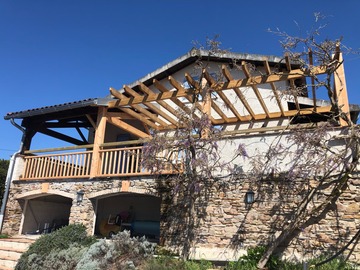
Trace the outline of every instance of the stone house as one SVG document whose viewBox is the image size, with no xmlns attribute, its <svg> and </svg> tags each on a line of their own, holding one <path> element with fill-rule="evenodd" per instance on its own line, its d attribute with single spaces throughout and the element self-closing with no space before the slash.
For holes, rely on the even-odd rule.
<svg viewBox="0 0 360 270">
<path fill-rule="evenodd" d="M 169 193 L 160 188 L 159 181 L 166 182 L 169 176 L 179 173 L 172 165 L 162 172 L 161 180 L 141 165 L 141 154 L 145 142 L 152 137 L 152 130 L 171 134 L 172 130 L 179 128 L 178 121 L 180 111 L 187 113 L 191 104 L 196 103 L 197 109 L 209 115 L 212 124 L 222 131 L 219 141 L 225 160 L 235 145 L 245 144 L 249 156 L 267 152 L 271 143 L 281 134 L 300 129 L 311 135 L 314 125 L 320 126 L 333 111 L 332 104 L 305 87 L 301 93 L 288 90 L 303 88 L 309 75 L 326 73 L 326 68 L 320 66 L 308 71 L 301 69 L 299 64 L 286 57 L 231 53 L 212 55 L 205 51 L 193 50 L 131 84 L 118 90 L 110 89 L 110 95 L 100 98 L 95 98 L 10 113 L 4 117 L 23 133 L 20 149 L 12 157 L 7 179 L 7 188 L 1 214 L 2 233 L 12 234 L 37 234 L 46 233 L 69 223 L 83 223 L 91 234 L 107 237 L 121 229 L 130 229 L 134 235 L 146 235 L 149 239 L 174 248 L 187 237 L 177 231 L 182 220 L 169 221 L 171 216 L 176 216 L 178 209 L 169 207 Z M 279 233 L 290 217 L 290 210 L 303 196 L 304 185 L 311 185 L 307 179 L 298 179 L 289 186 L 286 180 L 266 179 L 256 185 L 252 184 L 249 174 L 252 168 L 250 162 L 242 159 L 235 159 L 241 172 L 236 180 L 225 190 L 214 191 L 204 204 L 206 215 L 199 226 L 192 248 L 192 258 L 204 258 L 214 260 L 232 260 L 237 258 L 249 247 L 268 242 Z M 331 210 L 321 222 L 312 224 L 305 228 L 287 250 L 288 256 L 296 259 L 313 254 L 312 252 L 341 248 L 356 232 L 360 227 L 359 200 L 360 181 L 355 172 L 335 211 Z M 334 83 L 338 89 L 337 97 L 344 111 L 356 122 L 360 107 L 348 104 L 343 65 L 341 65 Z M 60 143 L 46 149 L 31 149 L 31 143 L 40 133 L 71 145 L 60 147 Z M 213 90 L 211 96 L 205 94 L 200 100 L 194 100 L 194 92 L 199 88 L 199 84 L 209 84 Z M 345 134 L 347 125 L 341 120 L 329 130 L 329 134 Z M 350 258 L 360 260 L 360 248 L 355 246 Z M 252 194 L 256 200 L 250 204 L 243 198 Z M 172 162 L 183 163 L 176 154 Z M 198 64 L 200 59 L 207 62 L 205 67 Z M 285 161 L 278 171 L 286 170 Z M 302 186 L 297 194 L 294 185 Z M 288 142 L 287 148 L 295 147 Z M 292 160 L 290 155 L 284 159 Z M 285 136 L 282 140 L 287 145 Z"/>
</svg>

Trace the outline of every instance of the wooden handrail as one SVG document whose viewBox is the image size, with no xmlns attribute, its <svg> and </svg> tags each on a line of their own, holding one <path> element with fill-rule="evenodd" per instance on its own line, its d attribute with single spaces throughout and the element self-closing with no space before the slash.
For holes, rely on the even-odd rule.
<svg viewBox="0 0 360 270">
<path fill-rule="evenodd" d="M 28 150 L 24 151 L 25 154 L 42 153 L 51 152 L 66 151 L 70 150 L 87 149 L 91 149 L 93 148 L 93 144 L 85 144 L 87 145 L 71 146 L 66 147 L 50 148 L 40 149 Z M 116 142 L 112 142 L 100 144 L 100 146 L 104 148 L 109 147 L 124 146 L 131 145 L 135 145 L 142 144 L 148 141 L 147 139 L 141 139 L 137 140 L 132 140 Z"/>
</svg>

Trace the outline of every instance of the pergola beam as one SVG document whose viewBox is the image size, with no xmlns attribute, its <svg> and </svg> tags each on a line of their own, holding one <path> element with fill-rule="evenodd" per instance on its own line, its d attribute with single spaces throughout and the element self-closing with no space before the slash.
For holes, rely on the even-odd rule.
<svg viewBox="0 0 360 270">
<path fill-rule="evenodd" d="M 347 91 L 347 90 L 344 67 L 342 54 L 339 49 L 339 52 L 337 56 L 335 53 L 335 57 L 337 57 L 338 63 L 337 69 L 334 72 L 334 85 L 336 97 L 336 101 L 338 105 L 340 112 L 346 115 L 346 119 L 350 119 L 350 110 Z M 339 119 L 341 127 L 342 126 L 346 126 L 348 125 L 347 121 L 343 118 L 342 119 L 341 114 Z"/>
<path fill-rule="evenodd" d="M 169 115 L 162 111 L 157 107 L 149 102 L 145 102 L 144 105 L 145 105 L 151 110 L 157 114 L 161 116 L 168 121 L 173 124 L 176 125 L 176 121 L 169 116 Z M 124 86 L 124 88 L 125 92 L 126 92 L 135 98 L 135 97 L 139 97 L 142 95 L 140 95 L 128 86 Z M 168 124 L 159 118 L 159 121 L 160 125 L 165 126 L 169 125 Z"/>
<path fill-rule="evenodd" d="M 271 87 L 276 100 L 279 108 L 283 116 L 284 116 L 284 110 L 282 105 L 281 102 L 280 98 L 277 91 L 278 91 L 276 87 L 275 83 L 271 82 L 270 85 Z M 267 74 L 268 75 L 272 74 L 271 73 L 271 70 L 269 64 L 267 60 L 265 60 L 264 62 L 263 60 L 264 67 Z"/>
<path fill-rule="evenodd" d="M 269 112 L 265 103 L 257 86 L 258 85 L 251 85 L 252 89 L 253 89 L 256 96 L 267 117 L 269 117 Z M 246 62 L 243 61 L 241 65 L 243 71 L 246 78 L 251 78 L 251 75 Z"/>
<path fill-rule="evenodd" d="M 140 138 L 151 138 L 151 135 L 148 134 L 142 131 L 123 121 L 116 117 L 107 117 L 107 121 L 113 125 L 119 128 L 136 136 Z"/>
<path fill-rule="evenodd" d="M 165 101 L 161 100 L 157 100 L 157 103 L 160 105 L 176 117 L 179 118 L 180 118 L 180 115 L 177 110 L 176 110 L 172 107 Z M 141 91 L 147 95 L 151 95 L 155 94 L 153 91 L 141 82 L 139 82 L 139 87 Z M 176 123 L 172 123 L 176 125 L 177 125 L 177 121 Z"/>
<path fill-rule="evenodd" d="M 213 108 L 225 122 L 228 122 L 228 118 L 224 112 L 217 105 L 217 104 L 211 101 L 211 96 L 210 89 L 203 89 L 202 93 L 201 93 L 203 101 L 203 106 L 202 111 L 206 113 L 210 118 L 213 123 L 214 119 L 211 114 L 211 108 Z M 200 90 L 201 88 L 200 83 L 193 79 L 191 75 L 187 73 L 186 72 L 185 77 L 190 85 L 194 88 L 195 88 L 195 92 L 200 94 Z M 204 76 L 209 85 L 211 85 L 214 80 L 206 71 L 203 71 Z M 205 110 L 204 105 L 206 105 L 206 109 Z"/>
<path fill-rule="evenodd" d="M 286 73 L 282 72 L 275 73 L 270 75 L 253 76 L 249 78 L 240 79 L 236 80 L 232 79 L 227 82 L 220 82 L 215 84 L 211 86 L 214 91 L 218 91 L 222 90 L 244 87 L 248 87 L 252 85 L 265 84 L 273 82 L 284 81 L 292 79 L 302 78 L 304 77 L 323 74 L 327 72 L 327 68 L 323 66 L 317 66 L 312 69 L 306 70 L 298 69 L 292 70 Z"/>
<path fill-rule="evenodd" d="M 167 124 L 156 116 L 143 107 L 138 104 L 130 104 L 131 107 L 144 115 L 145 115 L 151 119 L 154 123 L 149 124 L 150 121 L 140 116 L 139 118 L 139 115 L 137 116 L 139 120 L 144 122 L 148 124 L 152 127 L 158 129 L 162 127 L 167 126 Z M 120 100 L 127 99 L 127 97 L 121 93 L 119 92 L 117 92 L 117 96 Z M 144 96 L 140 96 L 138 97 L 134 97 L 134 99 L 141 99 L 145 98 Z M 157 125 L 155 123 L 158 123 L 160 124 L 160 127 Z M 122 107 L 118 107 L 122 110 L 124 109 Z M 124 111 L 128 113 L 129 113 L 129 110 Z M 128 86 L 124 86 L 124 90 L 126 87 Z"/>
<path fill-rule="evenodd" d="M 219 114 L 221 118 L 223 118 L 225 122 L 229 122 L 228 118 L 224 112 L 218 107 L 216 103 L 212 102 L 211 107 Z M 209 87 L 215 83 L 217 82 L 215 80 L 204 68 L 203 73 L 204 77 L 208 83 Z M 210 97 L 210 93 L 208 89 L 207 93 L 205 93 L 203 98 L 204 100 L 207 98 L 205 98 L 207 95 L 209 99 Z M 222 91 L 218 91 L 220 92 L 216 92 L 220 95 L 220 93 L 223 94 Z"/>
<path fill-rule="evenodd" d="M 271 112 L 268 117 L 266 114 L 256 114 L 256 120 L 265 120 L 270 118 L 271 119 L 279 119 L 282 117 L 292 117 L 298 115 L 307 115 L 314 114 L 313 108 L 306 108 L 304 109 L 300 109 L 300 111 L 296 110 L 291 110 L 287 111 L 286 110 L 284 115 L 283 116 L 281 112 Z M 331 106 L 325 106 L 321 107 L 318 107 L 318 109 L 317 114 L 326 113 L 330 113 L 332 108 Z M 244 122 L 250 122 L 254 120 L 251 115 L 245 115 L 247 116 L 243 116 L 244 120 Z M 228 119 L 230 123 L 234 123 L 238 122 L 238 121 L 236 117 L 232 117 Z M 224 124 L 225 122 L 221 120 L 216 119 L 214 123 L 218 125 L 220 124 Z"/>
<path fill-rule="evenodd" d="M 130 108 L 127 108 L 119 107 L 120 110 L 129 115 L 144 123 L 149 126 L 156 130 L 160 130 L 159 126 L 158 126 L 153 122 L 149 120 L 147 120 L 149 119 L 143 116 L 145 115 L 142 115 L 134 111 Z"/>
<path fill-rule="evenodd" d="M 157 130 L 163 130 L 179 127 L 178 121 L 181 117 L 181 110 L 188 114 L 192 114 L 194 118 L 198 117 L 197 113 L 191 109 L 187 102 L 179 98 L 185 98 L 203 113 L 206 105 L 212 124 L 221 124 L 241 122 L 249 122 L 254 120 L 275 119 L 283 117 L 290 117 L 298 115 L 306 115 L 314 113 L 314 108 L 301 109 L 295 94 L 296 106 L 296 110 L 286 111 L 282 105 L 281 100 L 275 82 L 284 81 L 289 81 L 293 88 L 295 87 L 294 79 L 301 78 L 327 73 L 328 69 L 322 66 L 312 67 L 306 70 L 302 69 L 297 69 L 291 70 L 290 59 L 287 57 L 288 72 L 275 72 L 271 71 L 267 60 L 262 61 L 267 74 L 258 76 L 252 76 L 245 62 L 242 63 L 242 69 L 246 78 L 235 80 L 230 72 L 224 64 L 222 67 L 222 71 L 227 82 L 218 82 L 205 70 L 203 70 L 203 77 L 207 82 L 209 89 L 217 94 L 235 117 L 229 115 L 214 102 L 205 102 L 205 98 L 209 99 L 210 95 L 206 96 L 206 93 L 199 93 L 205 86 L 199 83 L 189 74 L 185 72 L 185 77 L 191 88 L 189 89 L 184 88 L 182 84 L 171 76 L 168 77 L 168 81 L 176 90 L 170 90 L 154 78 L 153 85 L 160 92 L 157 93 L 141 82 L 138 83 L 138 88 L 142 93 L 137 92 L 133 89 L 127 86 L 122 89 L 132 97 L 126 96 L 120 92 L 114 89 L 110 89 L 111 94 L 119 100 L 108 103 L 110 107 L 115 107 L 127 114 L 139 120 L 144 124 Z M 270 112 L 266 105 L 264 100 L 258 87 L 259 84 L 270 84 L 273 93 L 279 108 L 279 112 Z M 245 96 L 241 90 L 242 87 L 252 87 L 259 103 L 265 113 L 256 114 Z M 237 95 L 248 114 L 243 116 L 224 92 L 224 90 L 232 91 Z M 317 113 L 322 113 L 331 112 L 331 107 L 316 107 Z M 215 120 L 208 111 L 214 110 L 221 117 Z M 195 96 L 201 94 L 203 97 L 202 104 L 197 100 Z M 165 101 L 172 101 L 178 108 L 178 109 L 168 102 Z M 154 105 L 155 101 L 160 107 Z M 129 108 L 130 105 L 133 109 Z M 157 115 L 153 114 L 154 111 Z"/>
<path fill-rule="evenodd" d="M 245 97 L 239 88 L 240 87 L 233 86 L 235 87 L 231 87 L 235 92 L 238 97 L 246 109 L 253 119 L 255 119 L 255 114 L 252 109 L 250 105 L 247 101 Z M 230 72 L 226 67 L 224 64 L 222 67 L 222 70 L 223 74 L 228 81 L 228 82 L 233 81 L 234 81 L 233 77 Z"/>
<path fill-rule="evenodd" d="M 170 100 L 182 110 L 186 113 L 189 114 L 191 114 L 191 112 L 189 108 L 178 99 L 178 97 L 181 97 L 175 94 L 174 96 L 170 97 Z M 176 91 L 169 91 L 165 86 L 161 84 L 158 80 L 154 79 L 153 82 L 155 86 L 161 93 L 165 95 L 166 93 L 171 92 L 178 92 Z M 196 115 L 195 116 L 196 118 Z"/>
<path fill-rule="evenodd" d="M 191 89 L 184 89 L 184 91 L 183 92 L 179 91 L 170 91 L 166 89 L 166 91 L 162 91 L 159 89 L 162 93 L 154 94 L 146 96 L 141 96 L 134 98 L 128 98 L 124 96 L 122 96 L 120 92 L 112 88 L 110 88 L 110 93 L 119 100 L 112 102 L 109 103 L 109 107 L 115 107 L 124 106 L 128 105 L 141 104 L 145 102 L 150 102 L 154 101 L 171 99 L 181 97 L 185 97 L 193 94 Z"/>
</svg>

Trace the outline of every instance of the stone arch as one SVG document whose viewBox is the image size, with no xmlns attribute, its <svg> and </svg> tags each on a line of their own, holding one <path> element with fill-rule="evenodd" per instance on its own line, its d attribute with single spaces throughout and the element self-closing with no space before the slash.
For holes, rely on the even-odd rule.
<svg viewBox="0 0 360 270">
<path fill-rule="evenodd" d="M 76 196 L 75 194 L 70 193 L 58 190 L 53 190 L 51 189 L 46 192 L 42 192 L 41 190 L 36 190 L 30 191 L 23 193 L 15 195 L 15 199 L 31 199 L 43 196 L 53 195 L 57 195 L 60 196 L 74 200 Z"/>
<path fill-rule="evenodd" d="M 159 241 L 160 233 L 160 224 L 161 198 L 150 192 L 146 189 L 130 188 L 124 191 L 118 188 L 114 188 L 91 193 L 86 197 L 92 200 L 95 200 L 96 208 L 95 214 L 96 218 L 94 221 L 93 233 L 96 235 L 100 235 L 103 237 L 108 237 L 112 234 L 124 229 L 129 230 L 133 236 L 141 236 L 145 235 L 155 241 Z"/>
<path fill-rule="evenodd" d="M 25 200 L 21 211 L 23 211 L 22 218 L 19 230 L 21 234 L 37 234 L 48 233 L 61 227 L 69 224 L 69 218 L 75 195 L 67 192 L 56 190 L 52 190 L 50 189 L 45 192 L 38 190 L 29 191 L 15 196 L 15 200 Z"/>
<path fill-rule="evenodd" d="M 129 188 L 126 192 L 121 189 L 122 188 L 117 188 L 107 189 L 91 193 L 86 196 L 89 199 L 93 199 L 102 197 L 106 197 L 110 195 L 117 195 L 130 193 L 147 195 L 154 196 L 156 195 L 150 193 L 148 190 L 139 188 L 129 187 Z"/>
</svg>

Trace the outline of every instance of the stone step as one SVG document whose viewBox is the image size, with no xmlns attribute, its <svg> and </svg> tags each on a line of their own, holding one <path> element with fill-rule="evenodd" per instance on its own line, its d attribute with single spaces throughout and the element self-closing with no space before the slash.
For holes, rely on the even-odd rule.
<svg viewBox="0 0 360 270">
<path fill-rule="evenodd" d="M 21 252 L 25 252 L 28 248 L 31 243 L 17 242 L 4 240 L 0 240 L 0 250 L 12 250 Z"/>
<path fill-rule="evenodd" d="M 2 250 L 0 253 L 0 269 L 14 269 L 17 263 L 17 261 L 21 254 L 19 255 L 2 254 Z"/>
<path fill-rule="evenodd" d="M 14 270 L 15 266 L 16 265 L 13 266 L 12 264 L 7 266 L 5 265 L 1 265 L 0 263 L 0 270 Z"/>
<path fill-rule="evenodd" d="M 27 237 L 19 236 L 16 237 L 0 239 L 0 270 L 5 270 L 14 269 L 18 260 L 23 252 L 25 252 L 28 248 L 36 239 Z"/>
<path fill-rule="evenodd" d="M 4 249 L 1 246 L 0 248 L 0 260 L 3 259 L 9 260 L 13 260 L 17 261 L 20 257 L 23 252 L 19 251 L 20 250 L 8 248 Z"/>
</svg>

